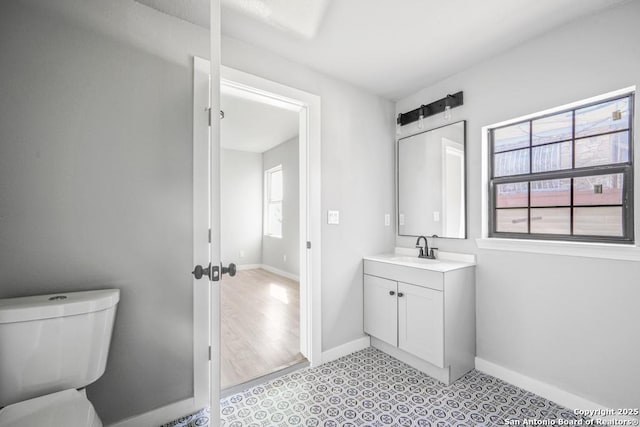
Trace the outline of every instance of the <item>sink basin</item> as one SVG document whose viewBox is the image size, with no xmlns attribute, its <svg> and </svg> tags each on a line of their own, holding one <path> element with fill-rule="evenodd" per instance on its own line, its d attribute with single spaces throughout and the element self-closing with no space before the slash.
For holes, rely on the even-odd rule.
<svg viewBox="0 0 640 427">
<path fill-rule="evenodd" d="M 440 261 L 436 259 L 422 258 L 407 256 L 397 256 L 389 258 L 392 261 L 408 263 L 424 263 L 426 264 L 439 263 Z"/>
</svg>

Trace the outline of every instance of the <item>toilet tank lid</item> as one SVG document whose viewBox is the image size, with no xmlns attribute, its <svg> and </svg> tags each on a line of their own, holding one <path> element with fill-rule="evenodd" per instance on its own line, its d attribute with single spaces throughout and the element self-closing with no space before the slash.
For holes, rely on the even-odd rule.
<svg viewBox="0 0 640 427">
<path fill-rule="evenodd" d="M 119 302 L 120 289 L 108 289 L 104 290 L 83 291 L 23 297 L 0 299 L 0 324 L 7 323 L 22 322 L 83 314 L 104 310 L 114 306 Z"/>
</svg>

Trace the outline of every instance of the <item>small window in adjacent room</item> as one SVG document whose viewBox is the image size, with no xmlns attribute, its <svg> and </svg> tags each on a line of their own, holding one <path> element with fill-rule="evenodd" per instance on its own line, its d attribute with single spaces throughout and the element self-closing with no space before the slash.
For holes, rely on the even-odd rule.
<svg viewBox="0 0 640 427">
<path fill-rule="evenodd" d="M 634 243 L 633 218 L 633 151 L 632 142 L 633 92 L 611 98 L 489 129 L 490 170 L 489 179 L 489 237 L 617 243 Z"/>
<path fill-rule="evenodd" d="M 265 218 L 264 225 L 265 235 L 282 238 L 282 212 L 283 190 L 283 177 L 282 164 L 275 167 L 265 171 L 265 201 L 264 214 Z"/>
</svg>

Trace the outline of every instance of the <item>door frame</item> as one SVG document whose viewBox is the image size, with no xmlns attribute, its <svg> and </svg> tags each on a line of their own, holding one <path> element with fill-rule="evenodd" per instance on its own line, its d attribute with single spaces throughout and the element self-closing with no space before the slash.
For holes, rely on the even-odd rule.
<svg viewBox="0 0 640 427">
<path fill-rule="evenodd" d="M 317 366 L 322 363 L 321 335 L 320 274 L 321 251 L 320 160 L 320 97 L 282 84 L 229 67 L 221 66 L 220 85 L 241 92 L 248 97 L 264 103 L 298 112 L 299 116 L 299 191 L 300 195 L 299 214 L 300 222 L 299 239 L 300 279 L 300 351 L 308 359 L 311 366 Z M 307 242 L 311 242 L 311 248 L 307 249 Z"/>
</svg>

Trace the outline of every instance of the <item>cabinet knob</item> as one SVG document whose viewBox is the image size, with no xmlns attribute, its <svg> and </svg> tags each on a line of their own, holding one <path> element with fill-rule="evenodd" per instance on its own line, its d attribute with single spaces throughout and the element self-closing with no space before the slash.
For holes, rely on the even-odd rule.
<svg viewBox="0 0 640 427">
<path fill-rule="evenodd" d="M 398 297 L 403 297 L 404 295 L 404 293 L 400 292 L 398 292 Z"/>
<path fill-rule="evenodd" d="M 389 290 L 389 295 L 393 296 L 394 294 L 395 296 L 395 291 L 391 290 L 390 292 Z"/>
</svg>

